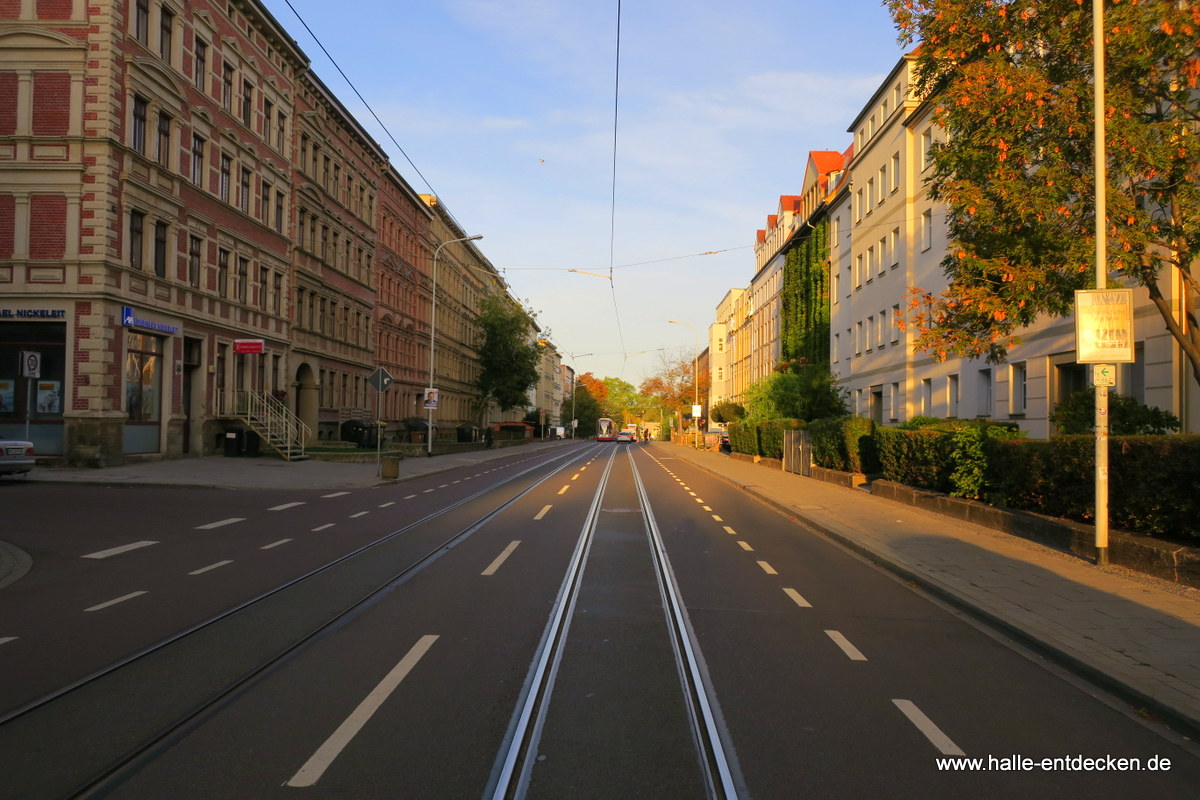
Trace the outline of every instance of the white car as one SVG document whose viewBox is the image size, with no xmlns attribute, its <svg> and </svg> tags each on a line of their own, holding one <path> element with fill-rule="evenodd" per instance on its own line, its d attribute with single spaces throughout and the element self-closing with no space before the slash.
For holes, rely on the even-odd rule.
<svg viewBox="0 0 1200 800">
<path fill-rule="evenodd" d="M 617 433 L 616 442 L 621 443 L 621 442 L 632 443 L 635 441 L 635 437 L 633 433 L 629 431 L 622 430 Z"/>
<path fill-rule="evenodd" d="M 0 440 L 0 475 L 11 475 L 27 473 L 35 466 L 34 447 L 31 442 L 16 440 Z"/>
</svg>

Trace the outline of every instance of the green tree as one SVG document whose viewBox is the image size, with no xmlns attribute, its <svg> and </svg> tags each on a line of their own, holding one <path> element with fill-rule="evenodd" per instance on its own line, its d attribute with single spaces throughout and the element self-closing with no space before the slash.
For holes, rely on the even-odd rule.
<svg viewBox="0 0 1200 800">
<path fill-rule="evenodd" d="M 746 409 L 740 404 L 730 401 L 725 401 L 714 406 L 711 411 L 711 415 L 714 421 L 721 423 L 727 423 L 740 421 L 746 414 Z"/>
<path fill-rule="evenodd" d="M 529 315 L 509 299 L 492 294 L 482 301 L 479 314 L 475 321 L 477 328 L 476 345 L 482 367 L 475 384 L 481 407 L 486 408 L 489 403 L 494 403 L 503 411 L 528 405 L 528 390 L 537 383 L 541 349 L 533 340 L 533 323 Z"/>
<path fill-rule="evenodd" d="M 946 132 L 947 143 L 934 148 L 930 195 L 946 205 L 951 247 L 942 265 L 951 285 L 941 295 L 915 290 L 907 323 L 917 328 L 917 347 L 943 359 L 950 354 L 982 356 L 996 364 L 1019 339 L 1017 332 L 1041 315 L 1062 316 L 1072 311 L 1074 290 L 1092 286 L 1095 272 L 1092 18 L 1090 4 L 1075 0 L 886 0 L 904 41 L 921 40 L 916 52 L 918 92 L 935 103 L 934 119 Z M 1106 79 L 1108 269 L 1118 283 L 1144 287 L 1200 380 L 1200 325 L 1195 324 L 1200 288 L 1196 272 L 1200 247 L 1200 91 L 1200 3 L 1147 0 L 1107 3 L 1105 23 Z M 1176 280 L 1183 288 L 1182 309 L 1173 307 L 1167 287 Z"/>
<path fill-rule="evenodd" d="M 847 390 L 837 385 L 837 381 L 828 368 L 822 365 L 795 364 L 781 371 L 777 371 L 751 385 L 747 391 L 746 406 L 746 422 L 756 422 L 773 419 L 790 418 L 809 420 L 821 418 L 845 416 L 848 412 Z"/>
<path fill-rule="evenodd" d="M 574 418 L 578 420 L 578 427 L 576 431 L 576 438 L 594 436 L 597 428 L 597 420 L 604 415 L 600 405 L 585 384 L 577 382 L 574 393 Z"/>
</svg>

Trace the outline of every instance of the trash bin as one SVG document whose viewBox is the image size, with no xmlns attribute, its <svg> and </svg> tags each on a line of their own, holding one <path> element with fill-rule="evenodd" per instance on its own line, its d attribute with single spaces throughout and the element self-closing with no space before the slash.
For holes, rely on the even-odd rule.
<svg viewBox="0 0 1200 800">
<path fill-rule="evenodd" d="M 362 448 L 375 446 L 377 427 L 372 420 L 359 420 L 347 420 L 341 423 L 340 434 L 341 441 L 351 442 Z"/>
<path fill-rule="evenodd" d="M 225 433 L 224 448 L 224 455 L 227 457 L 235 457 L 240 454 L 241 446 L 241 434 L 237 431 L 228 431 Z"/>
<path fill-rule="evenodd" d="M 258 457 L 260 454 L 260 444 L 261 440 L 258 434 L 253 431 L 247 431 L 244 438 L 244 455 L 248 457 Z"/>
<path fill-rule="evenodd" d="M 399 465 L 401 458 L 397 456 L 386 456 L 382 458 L 381 467 L 381 477 L 384 479 L 397 480 L 399 475 Z"/>
</svg>

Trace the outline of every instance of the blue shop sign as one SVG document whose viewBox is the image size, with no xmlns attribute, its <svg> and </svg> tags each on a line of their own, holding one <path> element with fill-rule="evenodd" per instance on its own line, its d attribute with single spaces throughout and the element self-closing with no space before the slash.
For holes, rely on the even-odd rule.
<svg viewBox="0 0 1200 800">
<path fill-rule="evenodd" d="M 122 310 L 122 325 L 126 327 L 138 327 L 172 335 L 176 335 L 180 333 L 180 327 L 144 319 L 138 317 L 135 308 L 126 306 Z"/>
</svg>

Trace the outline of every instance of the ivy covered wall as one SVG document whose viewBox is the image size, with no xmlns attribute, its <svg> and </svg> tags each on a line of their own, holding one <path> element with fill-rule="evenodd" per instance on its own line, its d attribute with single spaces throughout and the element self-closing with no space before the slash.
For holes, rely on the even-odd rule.
<svg viewBox="0 0 1200 800">
<path fill-rule="evenodd" d="M 811 229 L 808 236 L 788 251 L 784 266 L 782 291 L 781 352 L 784 362 L 802 358 L 812 364 L 829 365 L 830 322 L 828 221 L 824 220 Z"/>
</svg>

